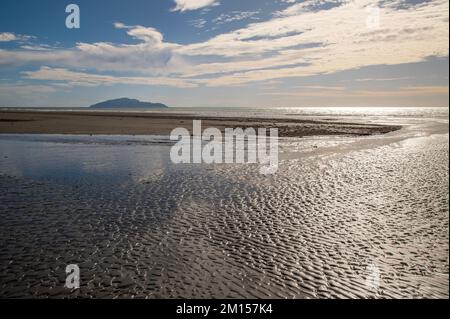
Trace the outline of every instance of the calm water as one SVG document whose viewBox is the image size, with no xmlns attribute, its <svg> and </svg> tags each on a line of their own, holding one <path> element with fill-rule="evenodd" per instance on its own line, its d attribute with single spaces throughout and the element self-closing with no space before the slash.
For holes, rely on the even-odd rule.
<svg viewBox="0 0 450 319">
<path fill-rule="evenodd" d="M 375 119 L 398 118 L 448 118 L 448 108 L 436 107 L 405 107 L 401 108 L 393 107 L 297 107 L 247 108 L 230 107 L 226 108 L 178 108 L 173 107 L 165 109 L 128 109 L 122 110 L 122 112 L 172 113 L 193 114 L 205 115 L 222 117 L 223 116 L 229 116 L 233 117 L 240 116 L 245 117 L 296 118 L 314 117 L 317 118 L 329 117 L 338 119 L 347 118 L 359 118 L 375 120 Z M 78 111 L 101 112 L 113 111 L 114 112 L 121 112 L 120 109 L 102 110 L 98 110 L 86 108 L 23 108 L 23 110 L 46 111 Z M 0 108 L 7 110 L 11 108 Z"/>
<path fill-rule="evenodd" d="M 405 125 L 403 129 L 383 136 L 367 137 L 316 137 L 281 140 L 280 168 L 276 175 L 268 177 L 259 174 L 259 167 L 254 165 L 173 165 L 169 158 L 170 144 L 166 137 L 0 135 L 0 297 L 135 297 L 139 298 L 184 297 L 234 298 L 239 297 L 311 298 L 382 297 L 448 297 L 448 148 L 448 108 L 357 109 L 347 108 L 261 109 L 259 110 L 171 110 L 224 116 L 307 117 Z M 66 264 L 79 264 L 81 271 L 81 289 L 73 292 L 64 288 Z"/>
</svg>

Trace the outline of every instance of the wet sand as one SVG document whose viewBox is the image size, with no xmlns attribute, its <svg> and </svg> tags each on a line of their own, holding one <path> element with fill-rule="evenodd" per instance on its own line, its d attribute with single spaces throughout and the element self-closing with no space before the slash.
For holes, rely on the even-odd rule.
<svg viewBox="0 0 450 319">
<path fill-rule="evenodd" d="M 271 177 L 259 174 L 259 167 L 250 165 L 174 165 L 169 159 L 170 143 L 159 143 L 158 137 L 0 134 L 0 298 L 449 298 L 449 220 L 448 169 L 449 151 L 448 118 L 429 119 L 425 110 L 422 116 L 401 121 L 404 129 L 377 136 L 330 136 L 280 139 L 280 170 Z M 76 264 L 80 266 L 81 288 L 75 291 L 64 288 L 67 264 Z M 358 121 L 370 121 L 369 117 L 360 117 Z"/>
<path fill-rule="evenodd" d="M 338 152 L 281 162 L 279 173 L 270 178 L 260 175 L 257 167 L 237 165 L 198 166 L 179 166 L 164 162 L 170 147 L 162 145 L 102 145 L 52 142 L 53 136 L 42 142 L 23 142 L 20 135 L 0 144 L 8 158 L 0 158 L 0 297 L 7 298 L 332 298 L 448 298 L 448 134 L 410 139 L 397 143 L 349 152 Z M 64 289 L 66 264 L 78 264 L 81 272 L 81 290 Z"/>
<path fill-rule="evenodd" d="M 223 131 L 226 128 L 278 128 L 280 137 L 298 137 L 324 135 L 345 135 L 360 136 L 386 133 L 400 129 L 400 126 L 367 124 L 295 119 L 242 118 L 232 117 L 210 117 L 168 113 L 137 113 L 115 112 L 69 111 L 54 112 L 18 111 L 0 111 L 0 133 L 56 134 L 129 135 L 169 135 L 174 128 L 183 127 L 192 130 L 192 120 L 202 120 L 202 128 L 215 127 Z"/>
</svg>

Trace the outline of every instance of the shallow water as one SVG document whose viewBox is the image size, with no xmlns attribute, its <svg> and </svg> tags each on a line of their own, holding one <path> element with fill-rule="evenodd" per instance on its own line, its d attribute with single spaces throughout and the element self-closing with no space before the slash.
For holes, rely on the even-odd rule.
<svg viewBox="0 0 450 319">
<path fill-rule="evenodd" d="M 258 165 L 172 165 L 169 159 L 170 144 L 165 137 L 119 137 L 0 135 L 0 297 L 58 297 L 217 298 L 255 297 L 260 298 L 424 298 L 448 298 L 448 206 L 448 109 L 432 111 L 425 109 L 406 114 L 403 108 L 396 113 L 345 115 L 353 120 L 403 124 L 405 129 L 382 136 L 368 137 L 316 137 L 282 140 L 279 172 L 273 176 L 260 175 Z M 64 289 L 66 264 L 79 264 L 81 272 L 81 289 L 74 291 Z M 315 116 L 331 116 L 324 113 Z"/>
</svg>

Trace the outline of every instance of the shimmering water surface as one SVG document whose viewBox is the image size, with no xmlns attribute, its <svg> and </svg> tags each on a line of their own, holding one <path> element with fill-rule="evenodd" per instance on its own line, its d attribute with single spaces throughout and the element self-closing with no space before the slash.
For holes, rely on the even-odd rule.
<svg viewBox="0 0 450 319">
<path fill-rule="evenodd" d="M 273 176 L 260 175 L 258 165 L 173 165 L 169 159 L 170 144 L 167 137 L 145 136 L 93 136 L 0 135 L 0 297 L 42 297 L 231 298 L 251 297 L 262 298 L 406 298 L 415 297 L 448 298 L 448 265 L 449 261 L 448 216 L 448 109 L 324 109 L 250 110 L 241 114 L 267 116 L 312 117 L 404 125 L 404 129 L 383 136 L 361 137 L 317 137 L 282 139 L 280 146 L 280 164 L 278 173 Z M 81 289 L 72 291 L 65 288 L 65 266 L 78 263 L 81 271 Z"/>
</svg>

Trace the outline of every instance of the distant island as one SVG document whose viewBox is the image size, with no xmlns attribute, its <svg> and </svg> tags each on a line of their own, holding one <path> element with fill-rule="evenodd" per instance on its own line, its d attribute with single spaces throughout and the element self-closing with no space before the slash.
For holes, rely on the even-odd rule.
<svg viewBox="0 0 450 319">
<path fill-rule="evenodd" d="M 115 99 L 102 102 L 90 106 L 90 108 L 99 109 L 122 108 L 168 108 L 168 106 L 164 104 L 161 103 L 143 102 L 136 99 L 122 98 L 118 98 L 120 99 Z"/>
</svg>

